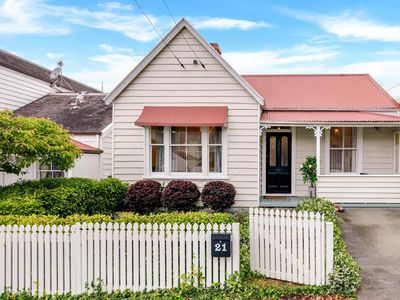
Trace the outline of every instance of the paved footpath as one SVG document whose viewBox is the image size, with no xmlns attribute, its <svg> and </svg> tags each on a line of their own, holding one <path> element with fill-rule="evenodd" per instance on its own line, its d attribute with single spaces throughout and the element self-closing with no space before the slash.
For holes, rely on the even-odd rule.
<svg viewBox="0 0 400 300">
<path fill-rule="evenodd" d="M 348 208 L 345 213 L 338 214 L 345 221 L 342 227 L 344 238 L 350 252 L 357 261 L 363 267 L 361 288 L 358 294 L 358 299 L 376 300 L 385 300 L 400 299 L 400 208 L 379 209 L 373 208 Z"/>
</svg>

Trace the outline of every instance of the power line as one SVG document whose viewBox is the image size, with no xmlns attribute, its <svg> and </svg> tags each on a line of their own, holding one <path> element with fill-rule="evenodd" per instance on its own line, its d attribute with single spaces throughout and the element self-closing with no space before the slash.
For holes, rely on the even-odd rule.
<svg viewBox="0 0 400 300">
<path fill-rule="evenodd" d="M 157 33 L 161 40 L 164 44 L 171 52 L 175 58 L 181 66 L 181 67 L 185 69 L 185 67 L 181 61 L 179 59 L 174 53 L 167 43 L 165 42 L 163 37 L 162 37 L 160 33 L 157 29 L 156 27 L 151 20 L 147 15 L 137 0 L 133 0 L 141 11 L 144 16 L 152 26 L 155 32 Z"/>
<path fill-rule="evenodd" d="M 199 62 L 200 62 L 201 66 L 205 69 L 205 66 L 200 59 L 197 54 L 191 46 L 187 39 L 186 38 L 183 32 L 182 31 L 182 35 L 185 41 L 193 53 L 196 57 Z M 177 23 L 168 5 L 165 0 L 162 0 L 168 11 L 171 17 L 174 22 L 176 26 L 177 24 Z"/>
</svg>

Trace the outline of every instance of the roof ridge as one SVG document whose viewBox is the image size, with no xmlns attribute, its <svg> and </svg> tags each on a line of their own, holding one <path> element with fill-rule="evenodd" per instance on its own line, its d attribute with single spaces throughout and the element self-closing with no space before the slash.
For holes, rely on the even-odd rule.
<svg viewBox="0 0 400 300">
<path fill-rule="evenodd" d="M 53 71 L 52 70 L 48 68 L 37 63 L 22 57 L 18 55 L 3 49 L 0 49 L 0 52 L 5 53 L 3 54 L 9 55 L 15 58 L 23 61 L 27 63 L 35 66 L 41 69 L 46 73 L 47 72 L 51 73 Z M 61 77 L 65 80 L 66 78 L 67 80 L 78 84 L 88 88 L 92 90 L 95 90 L 99 92 L 101 91 L 84 83 L 64 75 Z M 36 77 L 28 74 L 26 74 L 26 75 L 42 80 L 42 79 Z M 59 87 L 63 88 L 62 86 L 56 85 Z M 51 83 L 49 79 L 48 83 Z M 71 89 L 71 86 L 70 88 L 67 89 Z M 18 71 L 16 72 L 21 72 L 19 71 Z"/>
<path fill-rule="evenodd" d="M 321 73 L 315 73 L 311 74 L 241 74 L 242 77 L 291 77 L 304 77 L 323 76 L 350 76 L 371 76 L 367 73 L 325 73 L 327 74 Z"/>
</svg>

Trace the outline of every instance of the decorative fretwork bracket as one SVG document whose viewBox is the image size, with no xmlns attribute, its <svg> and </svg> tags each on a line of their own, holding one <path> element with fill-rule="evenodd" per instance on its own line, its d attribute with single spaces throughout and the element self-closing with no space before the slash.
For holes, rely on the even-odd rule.
<svg viewBox="0 0 400 300">
<path fill-rule="evenodd" d="M 261 125 L 259 129 L 259 135 L 261 136 L 264 130 L 270 129 L 271 127 L 271 125 Z"/>
<path fill-rule="evenodd" d="M 324 130 L 328 130 L 332 128 L 329 126 L 307 126 L 306 129 L 312 129 L 314 132 L 314 136 L 317 137 L 321 137 Z"/>
</svg>

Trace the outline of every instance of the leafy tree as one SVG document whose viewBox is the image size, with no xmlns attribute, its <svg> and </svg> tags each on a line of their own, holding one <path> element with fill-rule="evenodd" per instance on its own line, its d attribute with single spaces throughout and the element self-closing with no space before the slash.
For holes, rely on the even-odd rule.
<svg viewBox="0 0 400 300">
<path fill-rule="evenodd" d="M 70 137 L 69 133 L 56 123 L 48 119 L 30 117 L 16 116 L 10 111 L 0 111 L 0 171 L 11 173 L 18 175 L 23 173 L 23 169 L 29 166 L 36 161 L 46 164 L 52 162 L 56 164 L 61 170 L 65 171 L 72 167 L 76 158 L 80 157 L 80 150 L 70 142 Z"/>
<path fill-rule="evenodd" d="M 317 164 L 316 157 L 314 156 L 307 156 L 304 163 L 302 165 L 300 169 L 301 172 L 303 177 L 303 182 L 306 183 L 310 183 L 313 188 L 318 179 L 317 180 L 316 162 Z"/>
</svg>

